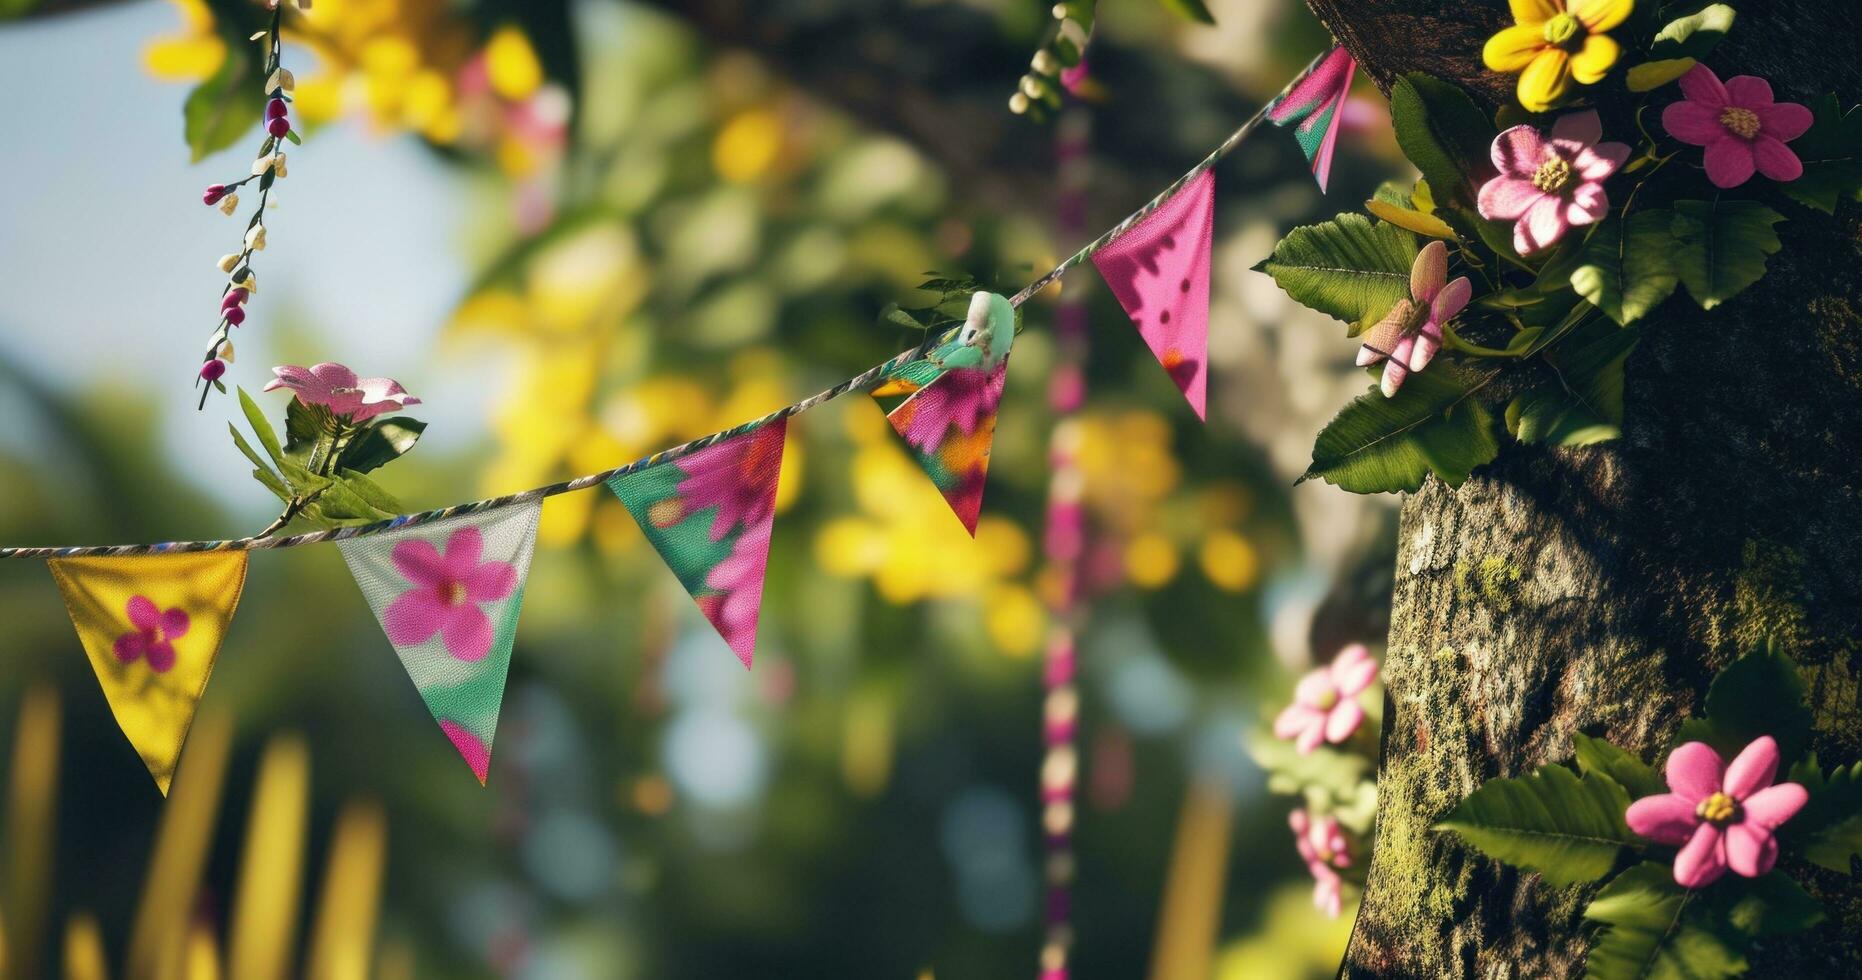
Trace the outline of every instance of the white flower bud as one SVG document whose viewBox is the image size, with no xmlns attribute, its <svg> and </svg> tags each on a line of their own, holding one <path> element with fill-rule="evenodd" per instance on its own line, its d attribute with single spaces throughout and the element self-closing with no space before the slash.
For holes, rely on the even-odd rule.
<svg viewBox="0 0 1862 980">
<path fill-rule="evenodd" d="M 1078 47 L 1083 49 L 1088 37 L 1088 33 L 1084 27 L 1078 20 L 1068 18 L 1061 20 L 1059 27 L 1059 36 L 1066 38 L 1072 42 Z"/>
<path fill-rule="evenodd" d="M 281 91 L 289 92 L 294 90 L 294 77 L 290 71 L 281 67 L 274 71 L 267 81 L 265 87 L 266 92 Z"/>
<path fill-rule="evenodd" d="M 1043 90 L 1039 79 L 1033 75 L 1024 75 L 1020 81 L 1021 94 L 1032 100 L 1042 97 Z"/>
<path fill-rule="evenodd" d="M 218 261 L 217 266 L 224 274 L 230 274 L 238 264 L 240 257 L 239 253 L 230 253 L 223 255 Z"/>
<path fill-rule="evenodd" d="M 1069 11 L 1065 3 L 1056 3 L 1051 10 L 1052 16 L 1056 19 L 1063 20 L 1068 17 Z"/>
<path fill-rule="evenodd" d="M 1030 101 L 1027 96 L 1018 91 L 1012 95 L 1009 101 L 1009 107 L 1012 112 L 1019 115 L 1024 114 L 1030 109 Z"/>
<path fill-rule="evenodd" d="M 228 193 L 220 202 L 219 207 L 223 214 L 232 215 L 237 208 L 239 201 L 237 193 Z"/>
<path fill-rule="evenodd" d="M 246 234 L 245 239 L 246 247 L 254 251 L 263 251 L 266 244 L 266 232 L 265 227 L 262 223 L 251 226 Z"/>
<path fill-rule="evenodd" d="M 274 154 L 274 172 L 278 178 L 282 178 L 286 177 L 287 173 L 286 165 L 287 161 L 286 154 L 282 152 L 278 152 Z"/>
<path fill-rule="evenodd" d="M 1052 75 L 1057 74 L 1061 67 L 1057 58 L 1047 48 L 1042 48 L 1034 54 L 1031 65 L 1036 71 L 1046 75 Z"/>
<path fill-rule="evenodd" d="M 256 276 L 249 268 L 242 278 L 233 282 L 233 286 L 247 290 L 248 294 L 256 295 Z"/>
</svg>

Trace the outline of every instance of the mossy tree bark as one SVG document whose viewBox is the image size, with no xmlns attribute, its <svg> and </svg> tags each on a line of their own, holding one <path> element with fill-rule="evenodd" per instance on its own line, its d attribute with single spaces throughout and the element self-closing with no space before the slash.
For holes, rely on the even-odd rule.
<svg viewBox="0 0 1862 980">
<path fill-rule="evenodd" d="M 1804 667 L 1817 722 L 1812 745 L 1826 761 L 1862 758 L 1862 292 L 1862 209 L 1845 203 L 1834 218 L 1787 202 L 1770 274 L 1738 297 L 1705 314 L 1680 292 L 1645 321 L 1643 342 L 1628 363 L 1624 438 L 1575 451 L 1513 446 L 1457 491 L 1433 481 L 1404 501 L 1389 652 L 1377 830 L 1367 890 L 1341 975 L 1356 977 L 1556 977 L 1581 975 L 1590 937 L 1579 915 L 1589 892 L 1554 888 L 1489 860 L 1429 827 L 1481 782 L 1570 758 L 1573 732 L 1588 731 L 1653 757 L 1665 747 L 1683 717 L 1698 711 L 1710 677 L 1749 644 L 1771 635 Z M 1420 70 L 1463 86 L 1490 112 L 1512 99 L 1512 79 L 1483 69 L 1481 44 L 1511 19 L 1502 0 L 1307 0 L 1385 91 L 1401 73 Z M 1862 15 L 1853 4 L 1811 0 L 1740 3 L 1738 24 L 1707 61 L 1721 73 L 1767 76 L 1781 99 L 1804 102 L 1833 89 L 1850 105 L 1862 97 Z M 1753 949 L 1752 976 L 1862 976 L 1862 883 L 1813 866 L 1787 863 L 1783 868 L 1824 902 L 1831 918 L 1814 931 Z M 1607 101 L 1621 84 L 1597 87 L 1607 123 L 1623 109 Z"/>
</svg>

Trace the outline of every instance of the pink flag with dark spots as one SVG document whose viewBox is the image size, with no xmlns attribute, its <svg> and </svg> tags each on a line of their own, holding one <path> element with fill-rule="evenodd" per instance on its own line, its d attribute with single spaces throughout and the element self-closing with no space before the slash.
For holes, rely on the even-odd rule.
<svg viewBox="0 0 1862 980">
<path fill-rule="evenodd" d="M 1092 256 L 1096 267 L 1153 352 L 1200 418 L 1206 418 L 1207 339 L 1215 177 L 1206 170 L 1150 215 Z"/>
</svg>

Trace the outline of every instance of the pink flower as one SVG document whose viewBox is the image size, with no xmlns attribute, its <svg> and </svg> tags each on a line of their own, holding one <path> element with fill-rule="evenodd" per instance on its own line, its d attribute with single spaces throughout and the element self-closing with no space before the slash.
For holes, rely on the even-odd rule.
<svg viewBox="0 0 1862 980">
<path fill-rule="evenodd" d="M 1629 156 L 1630 146 L 1617 142 L 1599 143 L 1602 133 L 1599 115 L 1593 110 L 1564 115 L 1554 123 L 1549 141 L 1530 125 L 1517 125 L 1498 134 L 1491 146 L 1492 160 L 1500 175 L 1484 183 L 1478 197 L 1478 213 L 1491 220 L 1515 220 L 1514 245 L 1521 256 L 1537 252 L 1557 242 L 1571 227 L 1591 224 L 1604 218 L 1610 207 L 1601 182 L 1619 169 Z"/>
<path fill-rule="evenodd" d="M 1295 739 L 1300 754 L 1309 753 L 1322 742 L 1342 743 L 1355 732 L 1363 720 L 1364 712 L 1357 699 L 1377 679 L 1378 667 L 1363 644 L 1353 644 L 1341 650 L 1332 663 L 1308 673 L 1297 685 L 1293 702 L 1277 716 L 1273 730 L 1277 738 Z"/>
<path fill-rule="evenodd" d="M 339 364 L 326 362 L 307 368 L 296 366 L 277 366 L 273 370 L 276 377 L 265 386 L 265 392 L 287 387 L 292 390 L 299 401 L 328 408 L 335 414 L 359 422 L 418 403 L 422 400 L 408 394 L 397 381 L 385 378 L 360 379 L 351 369 Z"/>
<path fill-rule="evenodd" d="M 720 541 L 741 523 L 754 527 L 766 523 L 773 507 L 773 485 L 780 475 L 786 425 L 778 422 L 725 441 L 692 455 L 678 466 L 690 475 L 678 485 L 681 504 L 677 520 L 712 506 L 718 506 L 710 531 L 711 541 Z"/>
<path fill-rule="evenodd" d="M 772 528 L 768 522 L 750 524 L 734 544 L 732 552 L 709 571 L 705 581 L 706 588 L 713 591 L 695 597 L 700 608 L 748 668 L 751 659 L 758 622 Z"/>
<path fill-rule="evenodd" d="M 1339 916 L 1342 903 L 1342 879 L 1335 869 L 1350 867 L 1349 843 L 1336 819 L 1328 816 L 1313 820 L 1305 809 L 1296 809 L 1289 814 L 1289 825 L 1295 836 L 1296 849 L 1315 880 L 1314 905 L 1333 919 Z"/>
<path fill-rule="evenodd" d="M 1706 65 L 1696 65 L 1678 80 L 1685 98 L 1664 108 L 1661 123 L 1670 135 L 1683 143 L 1705 147 L 1704 164 L 1709 180 L 1719 188 L 1733 188 L 1749 180 L 1756 171 L 1779 183 L 1793 181 L 1803 174 L 1802 162 L 1784 143 L 1802 136 L 1814 122 L 1812 112 L 1800 103 L 1774 103 L 1771 86 L 1765 79 L 1748 75 L 1736 76 L 1723 82 Z"/>
<path fill-rule="evenodd" d="M 174 666 L 176 658 L 173 641 L 187 634 L 191 619 L 185 610 L 175 607 L 162 612 L 148 597 L 138 594 L 129 599 L 126 606 L 126 616 L 133 629 L 118 636 L 114 643 L 114 654 L 120 662 L 129 663 L 144 658 L 153 672 L 164 673 Z"/>
<path fill-rule="evenodd" d="M 1443 242 L 1436 240 L 1424 247 L 1414 261 L 1411 272 L 1410 298 L 1400 301 L 1369 333 L 1357 357 L 1357 365 L 1366 366 L 1390 358 L 1381 378 L 1381 390 L 1386 397 L 1394 396 L 1409 373 L 1422 371 L 1440 349 L 1444 325 L 1465 307 L 1471 297 L 1471 284 L 1465 275 L 1447 284 L 1447 251 Z"/>
<path fill-rule="evenodd" d="M 1672 793 L 1638 799 L 1625 812 L 1629 828 L 1647 839 L 1681 847 L 1674 864 L 1675 882 L 1689 889 L 1703 887 L 1720 877 L 1728 868 L 1744 877 L 1758 877 L 1770 871 L 1779 855 L 1774 831 L 1808 802 L 1807 790 L 1793 782 L 1772 785 L 1779 762 L 1779 749 L 1771 736 L 1762 736 L 1745 747 L 1730 765 L 1724 765 L 1719 754 L 1704 742 L 1689 742 L 1675 749 L 1666 763 L 1666 778 Z"/>
<path fill-rule="evenodd" d="M 481 660 L 490 652 L 494 637 L 493 624 L 478 604 L 501 600 L 511 595 L 518 581 L 514 566 L 500 561 L 480 562 L 483 538 L 476 527 L 463 527 L 453 532 L 446 543 L 444 555 L 426 540 L 411 539 L 396 543 L 391 555 L 394 566 L 414 586 L 395 599 L 385 610 L 383 620 L 388 639 L 397 647 L 421 644 L 439 633 L 450 656 L 469 663 Z"/>
<path fill-rule="evenodd" d="M 984 419 L 992 417 L 1002 392 L 1005 375 L 1005 364 L 992 371 L 975 368 L 954 369 L 944 373 L 913 395 L 906 403 L 912 406 L 903 434 L 909 443 L 927 453 L 935 453 L 953 427 L 965 435 L 973 434 Z"/>
<path fill-rule="evenodd" d="M 442 718 L 439 723 L 443 731 L 453 743 L 483 786 L 487 782 L 490 756 L 490 749 L 474 734 L 454 721 Z"/>
</svg>

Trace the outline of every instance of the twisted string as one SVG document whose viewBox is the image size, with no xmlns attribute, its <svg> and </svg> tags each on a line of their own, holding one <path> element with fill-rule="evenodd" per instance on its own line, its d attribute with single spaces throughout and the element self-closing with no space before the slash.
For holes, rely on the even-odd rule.
<svg viewBox="0 0 1862 980">
<path fill-rule="evenodd" d="M 688 456 L 728 439 L 793 416 L 856 390 L 867 390 L 899 368 L 923 358 L 940 345 L 954 339 L 962 328 L 956 325 L 836 385 L 756 419 L 656 453 L 615 468 L 516 493 L 398 517 L 379 522 L 283 536 L 102 546 L 0 547 L 0 558 L 108 557 L 155 554 L 277 549 L 350 539 L 502 508 L 591 487 L 610 479 Z M 1008 299 L 1011 306 L 1018 307 L 1164 205 L 1187 184 L 1209 170 L 1251 134 L 1294 87 L 1317 66 L 1323 54 L 1309 62 L 1302 71 L 1195 166 L 1130 215 Z"/>
</svg>

